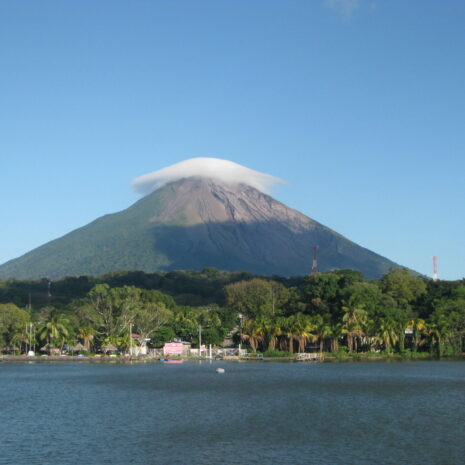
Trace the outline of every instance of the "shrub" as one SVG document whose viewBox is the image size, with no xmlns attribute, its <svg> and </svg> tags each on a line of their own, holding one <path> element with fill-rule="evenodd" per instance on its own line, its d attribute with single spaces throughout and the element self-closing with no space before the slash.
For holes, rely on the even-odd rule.
<svg viewBox="0 0 465 465">
<path fill-rule="evenodd" d="M 275 350 L 268 350 L 263 353 L 264 358 L 265 357 L 270 357 L 274 358 L 281 357 L 291 357 L 295 354 L 293 354 L 287 351 Z"/>
</svg>

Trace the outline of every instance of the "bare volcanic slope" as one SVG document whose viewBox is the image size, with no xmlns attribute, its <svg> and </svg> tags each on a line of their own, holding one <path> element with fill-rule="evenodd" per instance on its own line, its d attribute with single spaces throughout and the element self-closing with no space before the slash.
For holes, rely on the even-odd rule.
<svg viewBox="0 0 465 465">
<path fill-rule="evenodd" d="M 37 279 L 46 277 L 54 279 L 71 275 L 95 275 L 118 270 L 139 270 L 150 272 L 159 270 L 190 269 L 199 270 L 210 265 L 225 270 L 246 270 L 257 274 L 290 276 L 308 274 L 311 268 L 312 245 L 319 245 L 318 262 L 320 271 L 349 268 L 361 271 L 367 278 L 377 278 L 397 265 L 385 258 L 357 245 L 339 234 L 279 202 L 248 184 L 222 182 L 214 179 L 194 176 L 170 182 L 144 197 L 124 211 L 104 216 L 87 225 L 0 266 L 0 278 Z"/>
</svg>

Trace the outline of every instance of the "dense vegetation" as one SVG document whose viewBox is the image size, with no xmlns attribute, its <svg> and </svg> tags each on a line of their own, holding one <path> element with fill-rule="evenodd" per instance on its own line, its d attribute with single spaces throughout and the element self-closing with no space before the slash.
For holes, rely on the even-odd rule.
<svg viewBox="0 0 465 465">
<path fill-rule="evenodd" d="M 235 342 L 247 345 L 250 350 L 276 354 L 309 351 L 360 354 L 406 354 L 425 353 L 439 356 L 456 354 L 463 351 L 465 328 L 465 280 L 451 282 L 443 281 L 435 282 L 413 275 L 406 269 L 393 269 L 378 281 L 365 281 L 361 273 L 350 270 L 342 270 L 289 279 L 277 277 L 269 278 L 257 277 L 245 272 L 226 272 L 209 267 L 201 272 L 181 271 L 148 273 L 138 272 L 121 272 L 95 277 L 71 277 L 56 281 L 0 281 L 0 346 L 4 352 L 25 352 L 29 346 L 64 349 L 78 344 L 88 352 L 99 352 L 111 345 L 122 351 L 128 350 L 130 331 L 139 335 L 140 340 L 149 339 L 152 346 L 157 347 L 176 337 L 198 344 L 198 327 L 203 327 L 202 342 L 219 346 L 227 334 L 235 334 Z"/>
</svg>

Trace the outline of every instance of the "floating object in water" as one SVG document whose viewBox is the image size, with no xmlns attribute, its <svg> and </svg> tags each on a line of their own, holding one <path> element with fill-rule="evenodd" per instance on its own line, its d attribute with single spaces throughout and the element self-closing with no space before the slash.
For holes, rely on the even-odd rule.
<svg viewBox="0 0 465 465">
<path fill-rule="evenodd" d="M 217 368 L 216 371 L 216 373 L 222 374 L 226 372 L 225 371 L 224 368 Z"/>
</svg>

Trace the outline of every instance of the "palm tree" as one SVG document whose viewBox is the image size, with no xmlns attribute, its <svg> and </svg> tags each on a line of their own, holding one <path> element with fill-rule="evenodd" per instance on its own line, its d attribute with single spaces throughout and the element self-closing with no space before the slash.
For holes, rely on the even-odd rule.
<svg viewBox="0 0 465 465">
<path fill-rule="evenodd" d="M 264 338 L 262 342 L 267 344 L 269 350 L 275 350 L 278 340 L 279 335 L 280 336 L 282 331 L 280 326 L 281 322 L 280 318 L 262 318 L 261 321 Z"/>
<path fill-rule="evenodd" d="M 380 342 L 384 345 L 386 351 L 389 353 L 392 351 L 392 347 L 395 345 L 398 339 L 398 326 L 396 321 L 390 318 L 384 317 L 380 322 L 378 326 L 377 337 Z"/>
<path fill-rule="evenodd" d="M 262 342 L 263 336 L 263 329 L 262 325 L 255 320 L 250 319 L 246 319 L 243 323 L 242 330 L 242 341 L 248 341 L 249 344 L 253 352 L 257 352 L 258 346 Z"/>
<path fill-rule="evenodd" d="M 380 340 L 377 336 L 378 328 L 378 322 L 375 318 L 371 318 L 368 314 L 364 325 L 365 333 L 363 339 L 363 344 L 367 346 L 370 351 L 374 351 L 379 345 Z"/>
<path fill-rule="evenodd" d="M 430 342 L 430 351 L 432 352 L 435 345 L 436 345 L 437 354 L 438 358 L 442 356 L 444 343 L 451 334 L 450 327 L 450 323 L 446 316 L 442 314 L 437 315 L 433 314 L 431 323 L 428 326 L 426 331 L 429 336 Z"/>
<path fill-rule="evenodd" d="M 274 333 L 274 324 L 271 318 L 264 316 L 260 316 L 254 319 L 254 327 L 253 336 L 255 339 L 257 346 L 257 349 L 260 345 L 262 349 L 265 352 L 271 337 L 271 333 Z"/>
<path fill-rule="evenodd" d="M 298 352 L 304 352 L 307 341 L 315 342 L 319 337 L 314 333 L 316 326 L 309 316 L 305 315 L 301 313 L 297 313 L 295 320 L 295 329 L 296 337 L 298 341 Z"/>
<path fill-rule="evenodd" d="M 339 342 L 342 337 L 343 332 L 342 331 L 342 323 L 337 323 L 330 326 L 330 335 L 329 333 L 330 341 L 330 351 L 333 352 L 337 352 L 339 349 Z"/>
<path fill-rule="evenodd" d="M 342 318 L 343 322 L 342 331 L 343 334 L 346 334 L 347 338 L 347 343 L 349 351 L 351 352 L 355 349 L 357 352 L 357 338 L 361 338 L 364 333 L 364 326 L 366 322 L 367 318 L 367 314 L 362 306 L 348 305 L 342 307 L 344 314 Z"/>
<path fill-rule="evenodd" d="M 288 349 L 292 354 L 294 351 L 294 340 L 297 340 L 298 344 L 298 352 L 304 352 L 306 344 L 308 340 L 316 340 L 317 336 L 311 332 L 316 328 L 308 316 L 298 312 L 298 314 L 292 315 L 283 320 L 282 334 L 288 339 Z"/>
<path fill-rule="evenodd" d="M 414 352 L 417 352 L 419 347 L 421 344 L 421 339 L 427 328 L 425 320 L 419 318 L 411 319 L 408 324 L 407 329 L 412 330 L 413 334 L 413 342 Z"/>
<path fill-rule="evenodd" d="M 316 336 L 319 340 L 319 350 L 321 354 L 323 352 L 324 340 L 332 334 L 332 330 L 330 326 L 321 315 L 315 315 L 312 319 L 314 330 Z"/>
<path fill-rule="evenodd" d="M 279 349 L 282 350 L 288 350 L 287 331 L 288 322 L 288 318 L 284 317 L 280 317 L 276 318 L 276 324 L 277 340 L 279 344 Z"/>
<path fill-rule="evenodd" d="M 18 350 L 20 352 L 23 345 L 23 344 L 27 344 L 28 338 L 27 340 L 27 335 L 25 331 L 17 329 L 16 331 L 11 334 L 10 339 L 10 346 L 9 344 L 10 350 L 14 350 L 15 355 Z"/>
<path fill-rule="evenodd" d="M 288 351 L 291 353 L 295 352 L 294 351 L 294 344 L 295 330 L 294 325 L 295 315 L 292 315 L 282 320 L 282 329 L 281 334 L 285 337 L 287 338 L 287 343 Z"/>
<path fill-rule="evenodd" d="M 39 327 L 39 338 L 44 341 L 46 341 L 49 347 L 60 347 L 61 351 L 69 333 L 67 326 L 69 324 L 69 320 L 63 315 L 56 312 L 52 312 L 49 316 L 47 320 Z"/>
<path fill-rule="evenodd" d="M 78 338 L 79 338 L 83 341 L 83 345 L 86 351 L 89 351 L 96 332 L 96 330 L 90 326 L 86 326 L 79 329 Z"/>
</svg>

